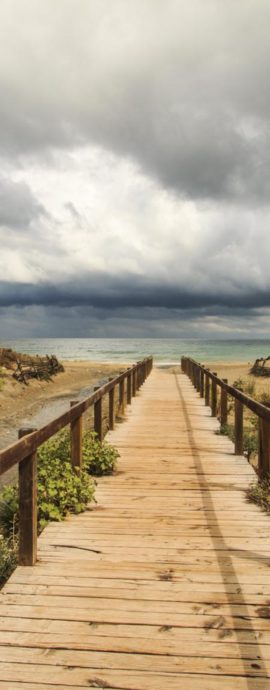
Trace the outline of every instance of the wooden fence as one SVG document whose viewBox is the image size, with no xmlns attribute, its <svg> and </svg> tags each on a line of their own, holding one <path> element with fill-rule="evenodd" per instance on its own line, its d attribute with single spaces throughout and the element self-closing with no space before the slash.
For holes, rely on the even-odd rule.
<svg viewBox="0 0 270 690">
<path fill-rule="evenodd" d="M 90 396 L 80 402 L 72 401 L 70 409 L 40 429 L 21 429 L 19 433 L 19 440 L 7 448 L 0 452 L 0 476 L 15 465 L 19 464 L 19 564 L 24 565 L 32 565 L 36 562 L 37 544 L 37 451 L 40 446 L 60 430 L 70 424 L 71 438 L 71 464 L 78 469 L 82 466 L 82 421 L 84 412 L 94 405 L 94 428 L 100 441 L 102 438 L 102 403 L 105 395 L 109 395 L 109 429 L 113 429 L 115 422 L 115 390 L 118 385 L 119 399 L 119 408 L 123 414 L 126 404 L 131 404 L 132 398 L 150 373 L 153 365 L 152 356 L 136 364 L 94 391 Z"/>
<path fill-rule="evenodd" d="M 235 455 L 243 455 L 243 416 L 245 407 L 252 411 L 258 418 L 258 473 L 260 477 L 264 477 L 270 474 L 270 409 L 247 395 L 238 389 L 228 384 L 227 379 L 220 379 L 215 372 L 212 372 L 204 366 L 190 358 L 186 357 L 181 357 L 181 367 L 183 372 L 188 375 L 194 386 L 202 398 L 204 397 L 206 405 L 210 405 L 213 418 L 218 414 L 218 399 L 217 394 L 218 386 L 220 389 L 220 422 L 221 426 L 227 424 L 228 416 L 228 396 L 232 397 L 234 401 L 234 431 Z"/>
</svg>

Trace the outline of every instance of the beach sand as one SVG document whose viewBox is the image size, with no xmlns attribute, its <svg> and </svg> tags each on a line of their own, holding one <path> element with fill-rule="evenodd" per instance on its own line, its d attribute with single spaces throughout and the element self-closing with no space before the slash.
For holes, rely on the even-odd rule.
<svg viewBox="0 0 270 690">
<path fill-rule="evenodd" d="M 91 386 L 126 369 L 131 364 L 125 363 L 106 363 L 86 361 L 63 361 L 65 371 L 56 375 L 51 381 L 40 381 L 33 379 L 29 381 L 29 385 L 18 383 L 12 376 L 12 372 L 6 370 L 4 376 L 4 384 L 0 392 L 0 434 L 9 427 L 18 426 L 21 420 L 27 416 L 31 416 L 45 403 L 51 401 L 52 405 L 59 399 L 68 398 L 73 399 L 83 389 Z M 238 378 L 254 382 L 256 394 L 265 391 L 270 392 L 270 378 L 255 377 L 249 374 L 251 363 L 219 361 L 221 362 L 204 362 L 211 371 L 216 371 L 219 377 L 228 379 L 229 383 L 233 384 Z M 172 372 L 178 373 L 180 368 L 176 365 L 168 367 Z"/>
<path fill-rule="evenodd" d="M 50 381 L 31 380 L 28 385 L 18 383 L 12 376 L 12 372 L 6 370 L 4 378 L 4 385 L 0 392 L 0 449 L 4 448 L 18 439 L 18 429 L 22 426 L 32 426 L 38 428 L 68 409 L 70 400 L 74 399 L 78 396 L 83 397 L 90 395 L 92 386 L 120 373 L 128 367 L 131 363 L 106 363 L 86 361 L 67 361 L 63 363 L 66 370 L 56 376 Z M 216 372 L 220 378 L 227 378 L 231 385 L 239 378 L 254 383 L 254 393 L 250 397 L 259 397 L 262 392 L 270 393 L 270 379 L 266 378 L 255 377 L 249 374 L 251 363 L 221 361 L 219 362 L 203 362 L 209 369 Z M 108 426 L 108 396 L 105 396 L 103 406 L 103 429 L 105 433 Z M 88 413 L 84 415 L 84 428 L 93 428 L 93 408 L 89 408 Z M 14 479 L 16 473 L 12 470 L 3 476 L 0 485 Z M 180 368 L 177 364 L 165 367 L 173 373 L 180 374 Z M 115 400 L 117 415 L 118 403 L 118 389 Z M 232 411 L 228 421 L 233 421 Z M 156 362 L 156 366 L 163 365 Z"/>
<path fill-rule="evenodd" d="M 228 378 L 228 383 L 232 385 L 240 378 L 246 382 L 253 383 L 254 387 L 254 394 L 251 394 L 251 397 L 258 396 L 262 393 L 265 392 L 270 394 L 270 378 L 264 377 L 256 377 L 249 373 L 253 362 L 248 363 L 238 362 L 229 362 L 222 361 L 218 362 L 204 362 L 203 364 L 213 372 L 217 372 L 217 375 L 221 378 Z"/>
<path fill-rule="evenodd" d="M 28 386 L 17 382 L 12 376 L 12 372 L 7 370 L 4 373 L 4 384 L 0 392 L 0 446 L 8 445 L 2 441 L 7 438 L 7 434 L 11 433 L 10 441 L 15 440 L 10 430 L 18 429 L 23 420 L 32 418 L 44 407 L 50 408 L 51 419 L 59 414 L 59 405 L 64 403 L 67 408 L 70 399 L 74 399 L 82 390 L 117 374 L 128 367 L 131 363 L 106 363 L 86 361 L 63 361 L 65 371 L 56 375 L 51 381 L 30 380 Z M 219 362 L 207 362 L 203 363 L 212 371 L 216 371 L 219 377 L 228 379 L 229 383 L 233 384 L 239 378 L 254 383 L 254 393 L 256 397 L 263 392 L 270 393 L 270 378 L 255 377 L 249 374 L 251 363 L 221 361 Z M 180 368 L 176 365 L 168 367 L 172 372 L 178 373 Z"/>
<path fill-rule="evenodd" d="M 68 407 L 68 398 L 73 399 L 83 389 L 91 386 L 111 376 L 117 375 L 121 370 L 125 369 L 129 365 L 117 363 L 111 364 L 97 362 L 81 361 L 69 361 L 64 363 L 65 371 L 54 376 L 51 381 L 41 381 L 33 379 L 26 385 L 17 382 L 12 376 L 12 371 L 5 370 L 3 387 L 0 391 L 0 438 L 7 433 L 10 428 L 19 427 L 23 419 L 31 417 L 46 403 L 51 403 L 52 412 L 52 416 L 57 416 L 58 405 L 57 401 L 67 398 L 66 405 Z M 54 405 L 56 410 L 56 415 L 53 414 Z"/>
</svg>

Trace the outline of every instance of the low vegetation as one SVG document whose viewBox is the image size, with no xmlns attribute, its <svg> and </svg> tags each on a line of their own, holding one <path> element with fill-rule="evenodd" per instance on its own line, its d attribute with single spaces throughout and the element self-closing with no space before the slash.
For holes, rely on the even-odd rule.
<svg viewBox="0 0 270 690">
<path fill-rule="evenodd" d="M 258 449 L 258 416 L 245 409 L 245 414 L 243 434 L 243 453 L 252 464 L 256 467 L 257 463 Z M 257 480 L 251 484 L 246 493 L 248 500 L 259 506 L 265 511 L 270 513 L 270 476 Z M 264 405 L 270 408 L 270 389 L 264 391 L 257 395 L 255 381 L 239 378 L 232 385 Z M 234 424 L 230 422 L 221 426 L 219 433 L 227 435 L 234 443 Z M 228 406 L 229 419 L 231 419 L 234 407 L 233 397 L 229 397 Z"/>
<path fill-rule="evenodd" d="M 240 378 L 235 381 L 232 385 L 239 390 L 244 392 L 247 395 L 251 397 L 255 397 L 256 393 L 256 388 L 254 380 L 249 380 Z"/>
<path fill-rule="evenodd" d="M 69 513 L 80 513 L 86 510 L 89 503 L 95 501 L 95 491 L 96 481 L 93 477 L 110 474 L 114 471 L 117 461 L 118 451 L 105 441 L 101 444 L 94 432 L 85 432 L 83 439 L 83 457 L 84 463 L 82 471 L 73 468 L 70 462 L 70 436 L 68 431 L 64 430 L 53 437 L 39 449 L 38 460 L 38 532 L 40 533 L 50 521 L 62 521 Z M 0 535 L 0 584 L 4 583 L 16 565 L 17 557 L 18 529 L 19 518 L 18 511 L 18 485 L 6 485 L 0 495 L 0 527 L 2 535 Z"/>
<path fill-rule="evenodd" d="M 256 482 L 255 482 L 248 488 L 247 492 L 247 496 L 248 500 L 260 506 L 266 512 L 270 513 L 270 475 L 264 479 L 260 479 Z"/>
<path fill-rule="evenodd" d="M 249 429 L 244 429 L 243 436 L 243 452 L 249 461 L 256 456 L 258 447 L 257 433 L 251 428 Z M 225 424 L 220 427 L 219 434 L 226 435 L 234 442 L 235 438 L 234 429 L 234 424 Z"/>
</svg>

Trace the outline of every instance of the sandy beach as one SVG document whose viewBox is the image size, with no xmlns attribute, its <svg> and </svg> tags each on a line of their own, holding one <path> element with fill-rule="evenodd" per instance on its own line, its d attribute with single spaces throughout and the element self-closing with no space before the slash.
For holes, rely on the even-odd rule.
<svg viewBox="0 0 270 690">
<path fill-rule="evenodd" d="M 68 361 L 64 363 L 65 371 L 54 376 L 51 381 L 30 380 L 28 386 L 17 382 L 12 376 L 12 371 L 4 370 L 3 386 L 0 392 L 0 441 L 2 447 L 15 439 L 12 430 L 17 430 L 25 418 L 30 419 L 38 413 L 45 406 L 50 408 L 50 417 L 56 416 L 59 412 L 59 400 L 67 406 L 70 399 L 75 398 L 80 392 L 109 377 L 118 374 L 120 370 L 127 368 L 128 364 L 113 364 L 84 361 Z"/>
<path fill-rule="evenodd" d="M 51 401 L 52 405 L 60 399 L 76 397 L 81 391 L 111 376 L 116 375 L 121 371 L 127 368 L 130 364 L 126 363 L 106 363 L 86 361 L 63 361 L 65 371 L 56 375 L 51 381 L 30 380 L 28 386 L 17 382 L 12 376 L 12 372 L 7 370 L 4 372 L 3 387 L 0 391 L 0 438 L 3 431 L 18 424 L 23 417 L 32 415 L 45 403 Z M 219 362 L 204 362 L 211 371 L 216 371 L 221 378 L 227 378 L 231 385 L 240 378 L 254 383 L 256 392 L 259 394 L 264 391 L 270 391 L 270 379 L 266 378 L 255 377 L 249 373 L 251 363 L 221 361 Z M 170 366 L 171 371 L 179 371 L 179 366 Z"/>
<path fill-rule="evenodd" d="M 116 375 L 127 367 L 129 363 L 105 363 L 86 361 L 63 361 L 65 371 L 56 375 L 51 381 L 30 380 L 28 386 L 17 382 L 12 376 L 12 371 L 4 370 L 3 386 L 0 392 L 0 448 L 16 439 L 17 428 L 23 424 L 25 419 L 30 420 L 41 414 L 39 426 L 43 423 L 42 414 L 43 409 L 49 410 L 51 419 L 60 413 L 60 407 L 67 406 L 70 399 L 75 398 L 85 390 L 85 396 L 89 395 L 89 389 L 96 383 L 101 382 L 110 376 Z M 204 362 L 211 371 L 216 371 L 221 378 L 227 378 L 231 385 L 240 378 L 253 383 L 256 397 L 263 392 L 270 393 L 270 379 L 266 378 L 255 377 L 249 373 L 251 363 L 221 361 L 219 362 Z M 172 372 L 178 372 L 180 368 L 176 365 L 169 367 Z"/>
<path fill-rule="evenodd" d="M 265 392 L 270 394 L 270 378 L 264 377 L 256 377 L 249 373 L 253 362 L 248 363 L 221 361 L 219 362 L 207 362 L 203 363 L 213 372 L 216 372 L 220 378 L 227 378 L 230 385 L 232 385 L 239 379 L 253 383 L 254 387 L 254 393 L 256 397 L 262 393 Z"/>
</svg>

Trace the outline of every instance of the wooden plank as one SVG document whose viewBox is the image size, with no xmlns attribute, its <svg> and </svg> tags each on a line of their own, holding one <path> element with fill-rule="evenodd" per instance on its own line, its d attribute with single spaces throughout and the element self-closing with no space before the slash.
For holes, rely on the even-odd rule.
<svg viewBox="0 0 270 690">
<path fill-rule="evenodd" d="M 215 434 L 218 424 L 184 375 L 175 376 L 168 371 L 156 370 L 138 392 L 127 415 L 128 421 L 109 433 L 108 437 L 122 452 L 116 475 L 100 479 L 97 492 L 98 505 L 86 513 L 49 525 L 39 539 L 37 566 L 17 568 L 0 596 L 0 689 L 19 690 L 62 688 L 104 687 L 116 690 L 177 690 L 182 687 L 186 690 L 266 690 L 270 671 L 270 567 L 269 520 L 257 507 L 246 502 L 245 491 L 255 474 L 244 458 L 234 456 L 232 442 Z M 136 382 L 142 384 L 145 375 L 143 370 Z"/>
<path fill-rule="evenodd" d="M 43 690 L 49 690 L 53 687 L 60 686 L 62 690 L 73 688 L 77 690 L 86 687 L 106 688 L 106 690 L 133 690 L 138 688 L 142 690 L 163 690 L 168 687 L 172 690 L 179 690 L 179 686 L 189 690 L 232 690 L 232 679 L 234 690 L 258 690 L 265 690 L 265 677 L 248 678 L 248 687 L 245 675 L 241 677 L 234 677 L 230 674 L 221 676 L 213 674 L 210 678 L 208 674 L 160 673 L 152 671 L 148 672 L 109 669 L 83 668 L 78 668 L 72 665 L 72 659 L 70 665 L 61 667 L 56 665 L 35 665 L 36 682 L 34 687 L 39 687 Z M 14 690 L 14 682 L 16 690 L 32 690 L 33 684 L 33 667 L 19 663 L 0 663 L 0 677 L 9 683 L 6 687 L 10 690 Z"/>
<path fill-rule="evenodd" d="M 143 671 L 145 676 L 153 671 L 153 660 L 151 654 L 142 654 L 127 653 L 84 650 L 72 650 L 72 664 L 70 651 L 61 649 L 51 649 L 49 654 L 44 653 L 44 650 L 36 647 L 28 648 L 0 646 L 0 674 L 3 665 L 7 663 L 20 664 L 23 675 L 24 667 L 28 664 L 34 664 L 42 673 L 44 668 L 51 674 L 52 668 L 62 668 L 63 678 L 66 669 L 77 669 L 77 673 L 83 669 L 97 669 L 102 671 L 106 669 L 114 673 Z M 242 676 L 244 663 L 245 675 L 259 677 L 269 677 L 270 664 L 269 659 L 265 659 L 263 665 L 255 656 L 243 659 L 235 657 L 218 657 L 217 663 L 213 665 L 212 660 L 199 654 L 194 656 L 184 655 L 169 655 L 155 654 L 155 673 L 169 673 L 173 675 L 182 673 L 204 674 Z"/>
</svg>

